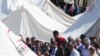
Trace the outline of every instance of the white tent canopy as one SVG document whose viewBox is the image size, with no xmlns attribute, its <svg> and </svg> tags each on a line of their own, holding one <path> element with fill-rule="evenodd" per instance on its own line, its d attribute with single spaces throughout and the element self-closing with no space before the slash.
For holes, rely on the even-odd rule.
<svg viewBox="0 0 100 56">
<path fill-rule="evenodd" d="M 55 20 L 53 20 L 44 13 L 39 9 L 35 6 L 31 5 L 26 2 L 26 4 L 24 1 L 23 6 L 23 8 L 21 8 L 12 13 L 8 17 L 3 20 L 4 23 L 15 33 L 19 35 L 20 34 L 22 34 L 25 40 L 26 37 L 30 37 L 34 36 L 41 40 L 48 41 L 49 41 L 52 36 L 53 38 L 52 34 L 53 29 L 54 30 L 58 30 L 61 34 L 62 33 L 66 30 L 67 30 L 68 26 L 67 27 L 61 24 Z"/>
<path fill-rule="evenodd" d="M 1 6 L 0 10 L 2 14 L 3 13 L 7 15 L 8 13 L 9 15 L 9 12 L 7 6 L 7 2 L 9 1 L 5 0 L 0 0 L 0 8 Z"/>
<path fill-rule="evenodd" d="M 22 41 L 17 41 L 21 39 L 20 36 L 15 35 L 12 31 L 8 30 L 10 29 L 8 28 L 0 21 L 0 27 L 1 25 L 0 30 L 0 56 L 37 56 L 34 52 L 29 49 L 30 48 L 26 46 Z"/>
<path fill-rule="evenodd" d="M 66 31 L 64 35 L 69 36 L 75 37 L 79 37 L 80 35 L 84 33 L 85 34 L 95 23 L 99 18 L 100 20 L 100 5 L 99 7 L 100 3 L 100 0 L 95 0 L 97 1 L 93 4 L 95 5 L 90 5 L 94 7 L 91 8 L 79 17 L 79 20 L 78 20 Z"/>
<path fill-rule="evenodd" d="M 94 36 L 98 38 L 100 37 L 100 17 L 95 24 L 87 31 L 86 35 L 89 37 L 90 36 Z"/>
<path fill-rule="evenodd" d="M 61 10 L 54 5 L 54 4 L 49 1 L 51 0 L 37 0 L 39 1 L 35 0 L 27 0 L 31 2 L 31 4 L 35 4 L 36 5 L 44 12 L 50 17 L 55 20 L 66 26 L 70 26 L 77 20 L 75 19 L 70 16 L 66 14 Z M 38 1 L 37 2 L 37 3 L 34 2 Z"/>
<path fill-rule="evenodd" d="M 5 0 L 4 1 L 0 0 L 0 19 L 4 18 L 4 17 L 6 17 L 6 13 L 7 13 L 6 8 L 5 8 L 6 6 L 5 6 L 6 4 L 5 4 L 6 3 Z M 6 13 L 4 13 L 4 10 Z M 5 5 L 4 4 L 5 4 Z M 3 6 L 4 5 L 4 6 Z"/>
<path fill-rule="evenodd" d="M 74 19 L 70 16 L 66 14 L 62 11 L 59 9 L 48 0 L 9 0 L 7 1 L 7 5 L 6 9 L 9 10 L 8 12 L 14 11 L 20 7 L 24 5 L 22 4 L 25 3 L 25 2 L 30 4 L 34 6 L 35 4 L 37 6 L 43 11 L 50 17 L 54 20 L 55 20 L 66 26 L 70 26 L 77 20 Z"/>
<path fill-rule="evenodd" d="M 22 2 L 19 1 L 21 0 L 0 0 L 0 20 L 1 20 L 6 17 L 11 13 L 17 9 L 22 6 Z"/>
<path fill-rule="evenodd" d="M 78 21 L 69 28 L 69 26 L 67 26 L 67 27 L 63 25 L 55 20 L 53 20 L 50 18 L 44 13 L 40 10 L 34 5 L 29 3 L 29 1 L 25 0 L 27 1 L 22 1 L 23 5 L 23 10 L 22 8 L 17 10 L 17 11 L 14 12 L 9 16 L 5 19 L 3 21 L 9 28 L 17 34 L 19 34 L 17 35 L 22 34 L 24 36 L 24 40 L 26 37 L 30 37 L 34 36 L 41 40 L 48 41 L 49 41 L 52 36 L 53 38 L 52 33 L 52 31 L 55 30 L 57 30 L 62 33 L 65 32 L 65 35 L 68 36 L 78 37 L 80 34 L 85 33 L 89 30 L 94 23 L 99 19 L 100 13 L 99 11 L 100 7 L 97 5 L 100 4 L 99 2 L 96 2 L 94 6 L 92 7 L 94 7 L 93 10 L 84 12 L 80 17 Z M 13 24 L 11 23 L 14 22 Z M 87 26 L 89 27 L 86 27 Z"/>
</svg>

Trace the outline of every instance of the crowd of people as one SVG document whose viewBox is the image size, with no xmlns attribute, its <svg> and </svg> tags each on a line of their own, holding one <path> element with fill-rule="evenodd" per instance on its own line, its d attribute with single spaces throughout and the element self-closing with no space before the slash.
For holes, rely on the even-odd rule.
<svg viewBox="0 0 100 56">
<path fill-rule="evenodd" d="M 61 36 L 60 35 L 58 31 L 56 30 L 52 32 L 54 33 L 53 34 L 54 38 L 51 38 L 49 42 L 44 42 L 40 40 L 36 40 L 35 37 L 30 38 L 28 37 L 27 37 L 25 42 L 28 47 L 39 56 L 100 56 L 100 38 L 92 37 L 88 37 L 84 34 L 83 34 L 78 38 L 76 40 L 71 37 L 68 37 L 67 40 L 63 37 Z"/>
<path fill-rule="evenodd" d="M 69 0 L 69 2 L 65 2 L 64 0 L 51 0 L 51 1 L 55 6 L 59 7 L 64 10 L 64 12 L 70 15 L 70 16 L 74 16 L 81 13 L 85 11 L 88 3 L 88 0 Z"/>
</svg>

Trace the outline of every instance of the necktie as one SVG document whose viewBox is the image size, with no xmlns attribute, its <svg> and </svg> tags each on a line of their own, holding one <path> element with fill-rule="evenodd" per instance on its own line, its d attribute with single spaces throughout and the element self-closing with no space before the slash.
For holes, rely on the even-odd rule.
<svg viewBox="0 0 100 56">
<path fill-rule="evenodd" d="M 52 55 L 55 55 L 55 49 L 52 50 Z"/>
</svg>

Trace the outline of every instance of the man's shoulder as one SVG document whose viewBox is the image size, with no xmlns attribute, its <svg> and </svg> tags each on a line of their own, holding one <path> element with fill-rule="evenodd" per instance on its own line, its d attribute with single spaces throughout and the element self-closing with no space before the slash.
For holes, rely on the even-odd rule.
<svg viewBox="0 0 100 56">
<path fill-rule="evenodd" d="M 60 39 L 65 39 L 65 37 L 64 36 L 60 36 L 59 35 Z"/>
<path fill-rule="evenodd" d="M 61 42 L 62 41 L 66 41 L 65 37 L 61 36 L 60 37 Z"/>
<path fill-rule="evenodd" d="M 74 48 L 72 52 L 75 54 L 73 55 L 76 55 L 80 56 L 79 52 L 75 49 Z"/>
</svg>

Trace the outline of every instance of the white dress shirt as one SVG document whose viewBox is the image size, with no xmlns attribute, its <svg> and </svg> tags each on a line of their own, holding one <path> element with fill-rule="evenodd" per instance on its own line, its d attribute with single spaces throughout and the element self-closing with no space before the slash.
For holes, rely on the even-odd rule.
<svg viewBox="0 0 100 56">
<path fill-rule="evenodd" d="M 98 56 L 100 56 L 100 49 L 98 49 L 97 52 Z"/>
<path fill-rule="evenodd" d="M 74 48 L 71 52 L 71 55 L 69 56 L 80 56 L 79 52 L 75 49 Z"/>
<path fill-rule="evenodd" d="M 51 54 L 49 55 L 51 56 L 55 56 L 57 51 L 57 48 L 53 49 Z"/>
</svg>

